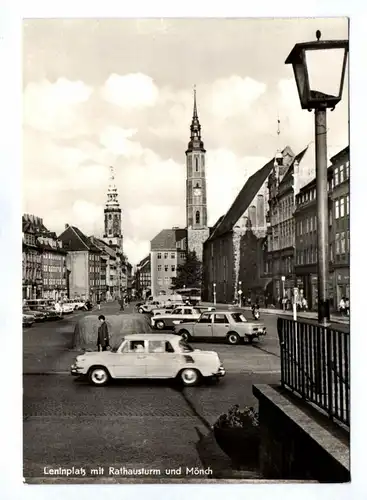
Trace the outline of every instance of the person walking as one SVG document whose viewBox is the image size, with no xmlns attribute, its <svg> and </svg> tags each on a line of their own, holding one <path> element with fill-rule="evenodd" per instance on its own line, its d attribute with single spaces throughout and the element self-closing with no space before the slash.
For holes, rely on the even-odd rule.
<svg viewBox="0 0 367 500">
<path fill-rule="evenodd" d="M 98 351 L 106 351 L 108 346 L 109 346 L 109 337 L 107 324 L 106 324 L 104 315 L 99 315 L 98 319 L 101 323 L 98 329 L 97 346 Z"/>
<path fill-rule="evenodd" d="M 339 303 L 339 312 L 343 315 L 345 315 L 346 309 L 346 303 L 344 297 L 342 297 Z"/>
<path fill-rule="evenodd" d="M 119 303 L 120 301 L 120 311 L 124 311 L 124 301 L 123 297 L 121 297 Z"/>
<path fill-rule="evenodd" d="M 101 301 L 99 297 L 97 299 L 97 307 L 99 311 L 101 308 Z"/>
<path fill-rule="evenodd" d="M 349 298 L 346 298 L 345 301 L 345 307 L 347 316 L 349 316 L 350 312 L 350 307 Z"/>
</svg>

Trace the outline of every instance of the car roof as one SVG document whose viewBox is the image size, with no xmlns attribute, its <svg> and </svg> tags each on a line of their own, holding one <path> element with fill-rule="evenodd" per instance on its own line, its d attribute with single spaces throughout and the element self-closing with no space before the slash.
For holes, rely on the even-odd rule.
<svg viewBox="0 0 367 500">
<path fill-rule="evenodd" d="M 138 339 L 145 340 L 165 340 L 169 341 L 176 340 L 181 340 L 179 339 L 181 338 L 174 334 L 166 334 L 146 333 L 143 333 L 139 334 L 129 334 L 124 336 L 125 340 L 140 340 Z"/>
</svg>

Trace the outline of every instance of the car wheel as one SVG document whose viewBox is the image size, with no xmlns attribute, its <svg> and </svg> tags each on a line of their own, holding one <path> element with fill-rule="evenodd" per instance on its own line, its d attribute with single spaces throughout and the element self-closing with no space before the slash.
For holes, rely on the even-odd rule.
<svg viewBox="0 0 367 500">
<path fill-rule="evenodd" d="M 142 308 L 139 308 L 138 311 L 141 315 L 144 311 Z"/>
<path fill-rule="evenodd" d="M 237 345 L 240 341 L 240 338 L 238 334 L 234 332 L 229 332 L 227 336 L 227 340 L 229 344 L 233 345 Z"/>
<path fill-rule="evenodd" d="M 247 338 L 249 344 L 252 344 L 253 342 L 254 337 L 250 335 L 248 335 Z"/>
<path fill-rule="evenodd" d="M 160 330 L 164 329 L 165 325 L 165 324 L 161 319 L 159 322 L 158 320 L 155 324 L 156 328 Z"/>
<path fill-rule="evenodd" d="M 88 379 L 91 384 L 98 386 L 102 386 L 107 384 L 109 380 L 110 376 L 108 370 L 105 368 L 101 366 L 95 366 L 90 369 L 88 373 Z"/>
<path fill-rule="evenodd" d="M 191 337 L 188 331 L 186 330 L 180 330 L 179 333 L 180 336 L 181 334 L 182 339 L 187 342 L 191 340 Z"/>
<path fill-rule="evenodd" d="M 200 373 L 195 369 L 189 368 L 185 368 L 187 369 L 182 370 L 180 374 L 180 378 L 183 385 L 188 386 L 193 386 L 198 384 L 200 377 Z"/>
</svg>

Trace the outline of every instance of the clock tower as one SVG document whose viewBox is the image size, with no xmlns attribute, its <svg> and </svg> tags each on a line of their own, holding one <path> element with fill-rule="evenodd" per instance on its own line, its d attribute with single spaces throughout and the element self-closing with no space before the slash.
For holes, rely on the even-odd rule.
<svg viewBox="0 0 367 500">
<path fill-rule="evenodd" d="M 103 240 L 108 244 L 114 247 L 122 252 L 123 242 L 121 219 L 121 210 L 118 199 L 118 195 L 114 177 L 114 170 L 112 166 L 110 168 L 110 178 L 107 195 L 107 200 L 104 211 L 104 231 Z"/>
<path fill-rule="evenodd" d="M 198 117 L 196 99 L 196 89 L 194 89 L 194 104 L 192 122 L 190 128 L 190 139 L 186 153 L 186 169 L 187 173 L 186 180 L 186 219 L 188 238 L 188 251 L 195 251 L 199 260 L 202 260 L 203 244 L 209 235 L 209 229 L 207 226 L 207 200 L 206 187 L 205 156 L 206 152 L 203 141 L 201 139 L 201 126 Z"/>
</svg>

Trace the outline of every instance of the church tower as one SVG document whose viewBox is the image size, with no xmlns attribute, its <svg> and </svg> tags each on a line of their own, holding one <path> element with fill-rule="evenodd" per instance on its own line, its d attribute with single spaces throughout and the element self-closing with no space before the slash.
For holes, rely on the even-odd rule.
<svg viewBox="0 0 367 500">
<path fill-rule="evenodd" d="M 205 163 L 205 153 L 204 144 L 201 138 L 201 128 L 197 112 L 196 95 L 196 89 L 194 89 L 194 102 L 192 122 L 190 128 L 190 139 L 186 153 L 186 168 L 187 172 L 186 183 L 186 218 L 188 242 L 188 251 L 195 251 L 199 260 L 202 260 L 203 244 L 209 235 L 209 230 L 207 226 L 207 201 L 206 186 Z"/>
<path fill-rule="evenodd" d="M 114 170 L 112 166 L 110 168 L 110 178 L 107 195 L 107 200 L 104 211 L 104 232 L 103 239 L 106 243 L 119 249 L 122 251 L 123 243 L 123 239 L 121 223 L 121 209 L 118 200 L 118 195 L 114 177 Z"/>
</svg>

